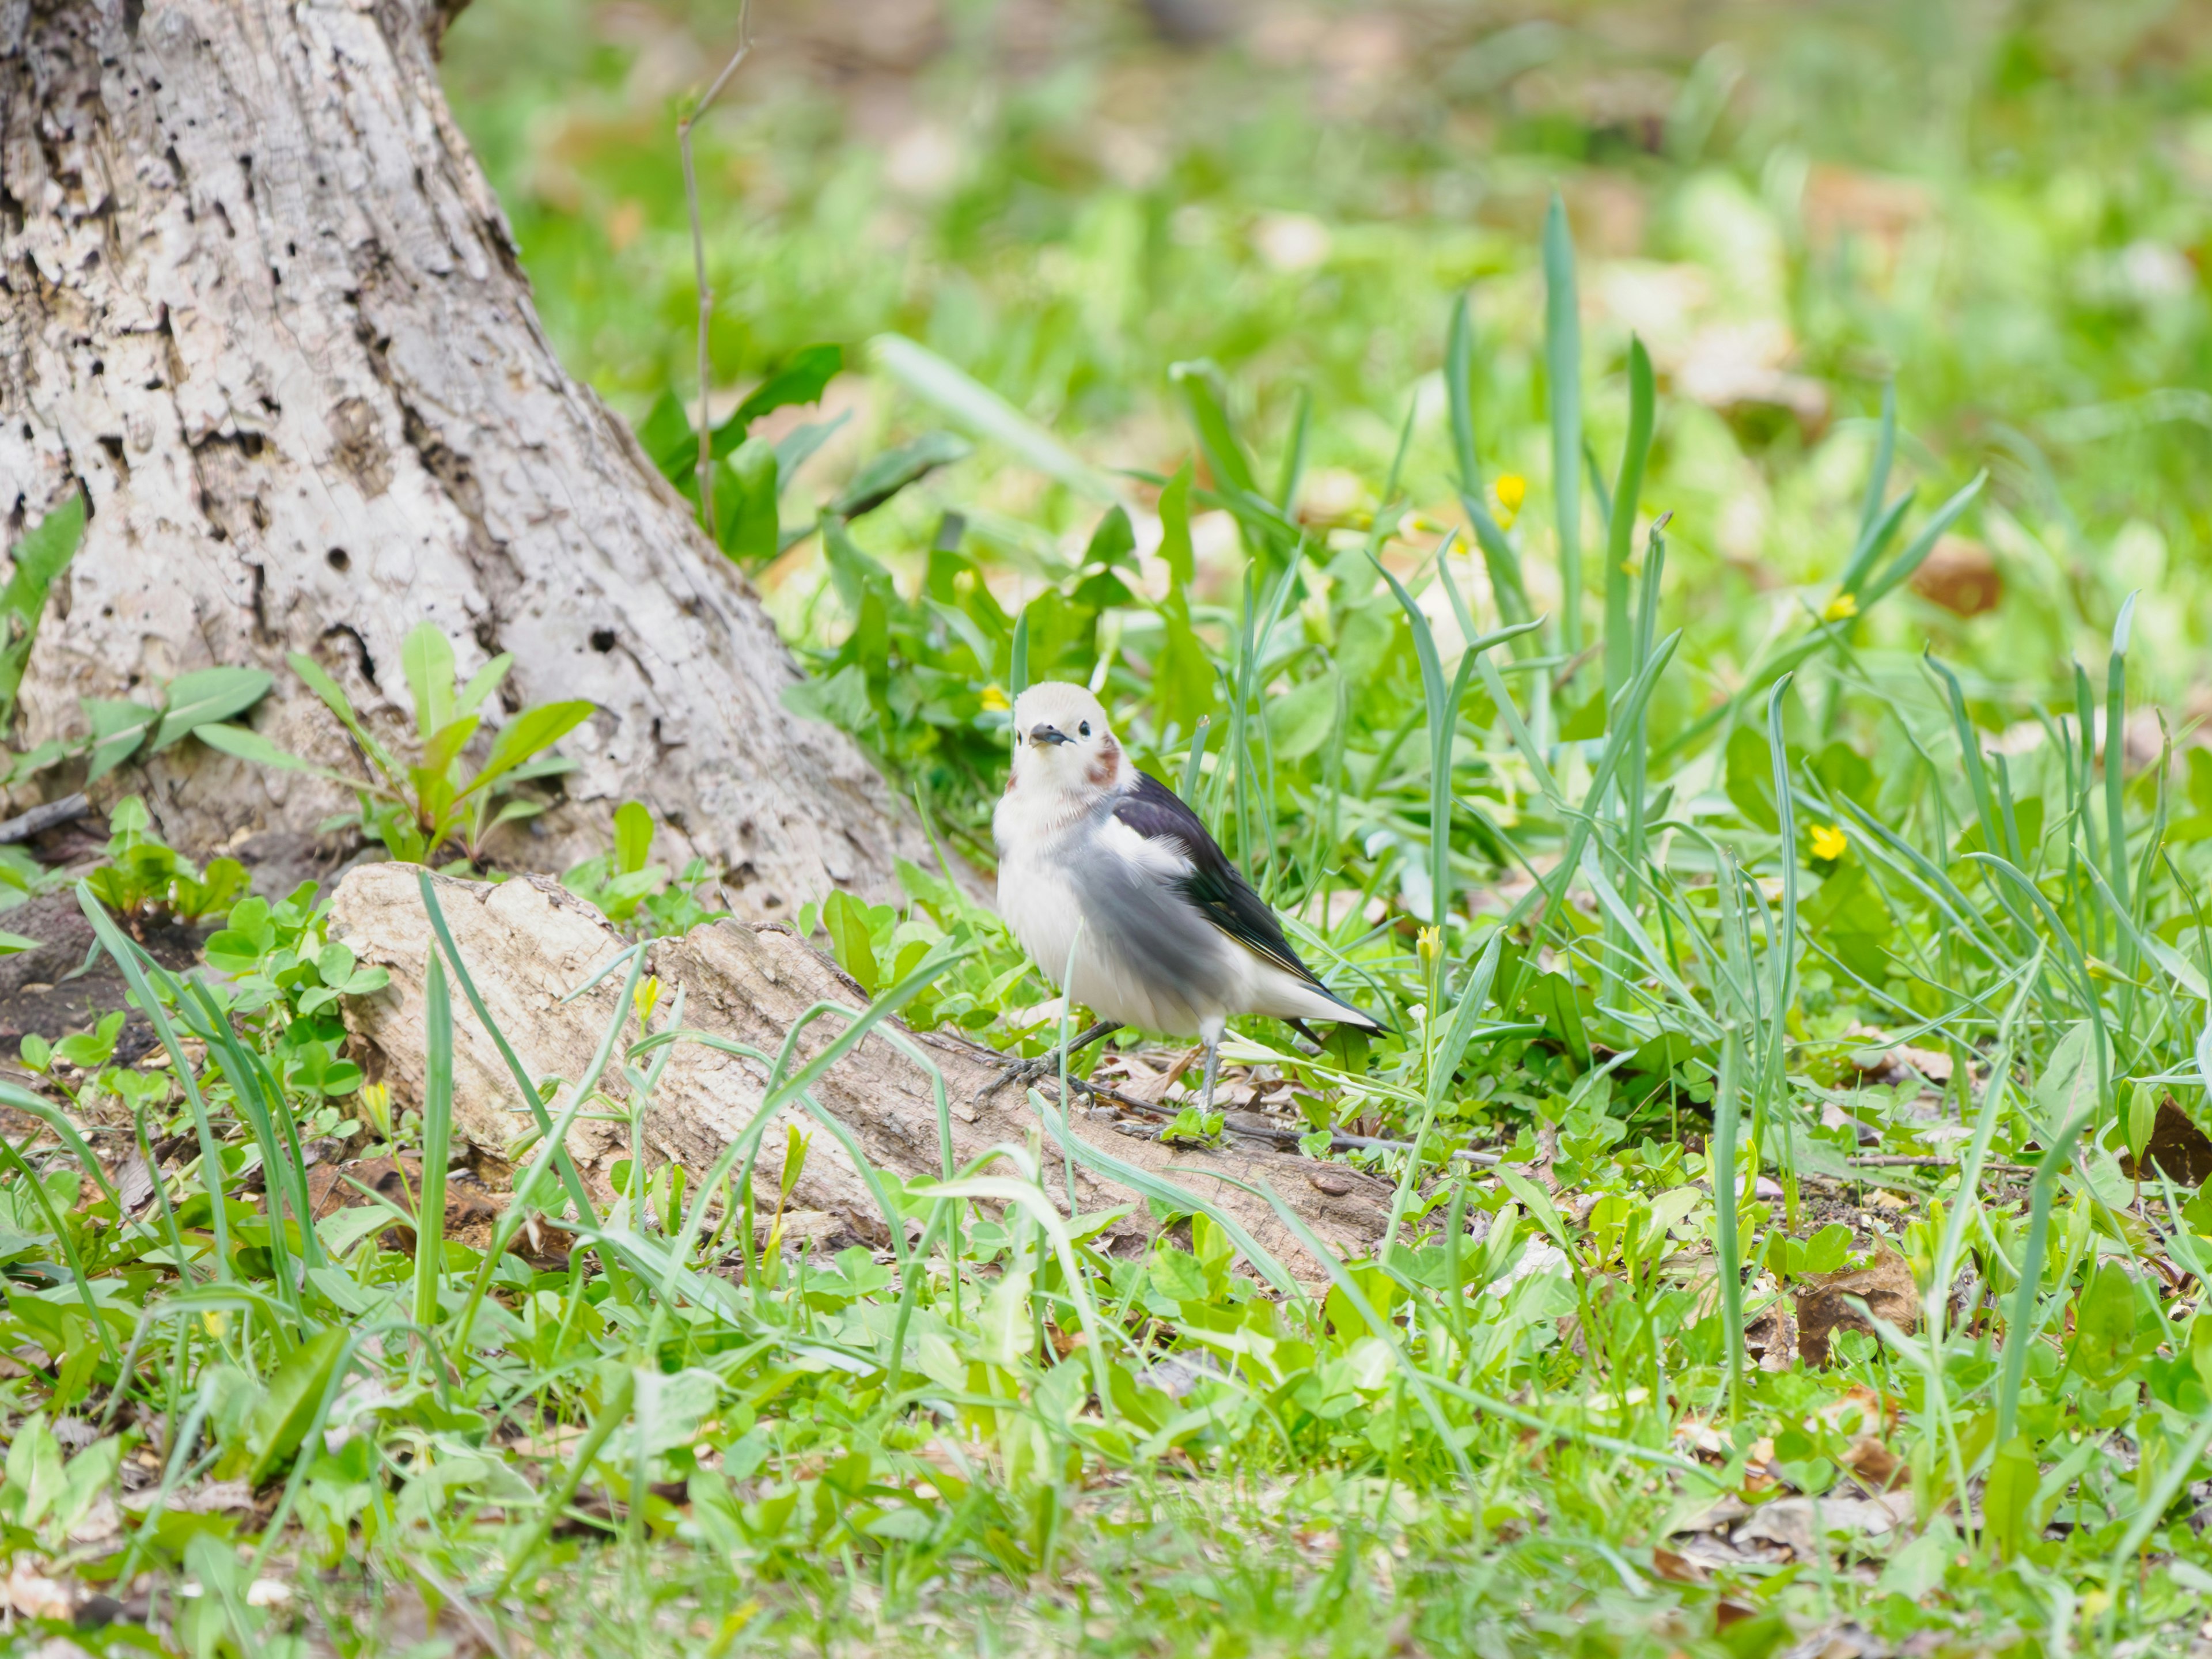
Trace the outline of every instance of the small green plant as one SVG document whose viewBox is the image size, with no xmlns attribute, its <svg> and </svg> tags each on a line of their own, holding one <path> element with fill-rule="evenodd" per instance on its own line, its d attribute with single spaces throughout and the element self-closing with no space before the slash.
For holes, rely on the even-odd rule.
<svg viewBox="0 0 2212 1659">
<path fill-rule="evenodd" d="M 1159 1131 L 1159 1139 L 1164 1143 L 1212 1147 L 1219 1146 L 1225 1122 L 1225 1115 L 1221 1112 L 1203 1112 L 1195 1105 L 1186 1105 Z"/>
<path fill-rule="evenodd" d="M 512 653 L 494 657 L 464 684 L 458 682 L 453 646 L 435 623 L 425 622 L 410 633 L 403 645 L 402 663 L 414 710 L 419 759 L 406 763 L 372 733 L 334 679 L 309 655 L 295 652 L 287 659 L 293 669 L 338 720 L 368 764 L 368 777 L 349 776 L 295 756 L 249 728 L 226 725 L 206 726 L 199 734 L 215 748 L 260 764 L 322 776 L 355 790 L 358 813 L 332 821 L 325 829 L 353 824 L 403 862 L 424 863 L 457 848 L 460 866 L 481 866 L 485 840 L 501 826 L 537 815 L 549 804 L 543 798 L 518 792 L 518 785 L 563 775 L 574 764 L 548 751 L 591 715 L 592 705 L 583 699 L 533 705 L 516 714 L 498 729 L 481 764 L 471 770 L 465 755 L 483 722 L 480 711 L 513 666 Z"/>
<path fill-rule="evenodd" d="M 208 966 L 229 979 L 219 999 L 225 1013 L 245 1021 L 268 1042 L 272 1065 L 288 1087 L 313 1097 L 347 1095 L 361 1085 L 362 1074 L 357 1064 L 339 1056 L 346 1036 L 337 1002 L 342 996 L 365 996 L 386 987 L 390 976 L 382 967 L 362 967 L 348 945 L 327 938 L 327 907 L 317 905 L 317 886 L 310 881 L 276 904 L 255 895 L 233 907 L 226 927 L 210 937 L 204 947 Z"/>
<path fill-rule="evenodd" d="M 801 467 L 849 416 L 799 425 L 775 444 L 750 434 L 752 425 L 777 408 L 816 404 L 844 364 L 842 346 L 828 343 L 805 346 L 762 382 L 708 436 L 712 503 L 701 501 L 700 441 L 689 415 L 672 390 L 665 390 L 638 431 L 640 442 L 670 483 L 699 510 L 702 525 L 730 558 L 747 567 L 764 562 L 813 528 L 804 524 L 785 532 L 780 522 L 778 501 Z"/>
<path fill-rule="evenodd" d="M 610 852 L 578 863 L 562 875 L 563 886 L 599 908 L 616 925 L 641 938 L 679 937 L 695 927 L 728 915 L 726 908 L 709 903 L 702 893 L 714 883 L 705 859 L 695 857 L 672 881 L 665 865 L 648 862 L 655 826 L 650 811 L 641 802 L 631 801 L 619 808 L 614 817 L 615 843 Z"/>
<path fill-rule="evenodd" d="M 12 731 L 16 698 L 52 586 L 73 560 L 88 517 L 83 495 L 74 492 L 64 504 L 49 513 L 20 538 L 9 553 L 14 568 L 4 587 L 0 587 L 0 734 Z"/>
<path fill-rule="evenodd" d="M 26 1033 L 19 1043 L 18 1056 L 23 1066 L 78 1111 L 88 1109 L 104 1094 L 113 1094 L 128 1107 L 156 1107 L 167 1103 L 172 1085 L 169 1077 L 161 1070 L 138 1071 L 110 1063 L 117 1050 L 127 1015 L 116 1010 L 100 1017 L 91 1030 L 74 1033 L 52 1042 L 36 1032 Z"/>
<path fill-rule="evenodd" d="M 133 700 L 80 698 L 89 731 L 77 737 L 50 740 L 9 758 L 3 781 L 11 787 L 65 760 L 87 757 L 86 783 L 96 781 L 137 755 L 166 750 L 203 726 L 232 718 L 251 707 L 269 691 L 273 678 L 262 670 L 220 665 L 179 675 L 152 705 Z M 51 592 L 72 562 L 82 538 L 87 515 L 84 498 L 76 494 L 22 535 L 11 552 L 13 570 L 0 594 L 0 735 L 13 732 L 16 700 Z"/>
<path fill-rule="evenodd" d="M 995 915 L 969 900 L 952 881 L 901 859 L 895 869 L 908 902 L 903 910 L 891 903 L 869 903 L 842 890 L 802 907 L 794 922 L 800 938 L 811 939 L 817 929 L 826 935 L 834 959 L 871 997 L 903 980 L 933 949 L 950 941 L 969 951 L 915 999 L 908 1018 L 915 1026 L 952 1025 L 972 1031 L 993 1025 L 1013 1008 L 1026 982 L 1034 988 L 1030 964 Z M 1050 1034 L 1048 1024 L 1026 1032 L 1042 1044 Z"/>
<path fill-rule="evenodd" d="M 94 893 L 110 910 L 142 935 L 146 927 L 172 921 L 194 923 L 224 915 L 247 889 L 250 877 L 241 864 L 229 858 L 216 858 L 202 872 L 160 840 L 143 799 L 135 795 L 120 801 L 111 814 L 106 862 L 87 878 Z"/>
</svg>

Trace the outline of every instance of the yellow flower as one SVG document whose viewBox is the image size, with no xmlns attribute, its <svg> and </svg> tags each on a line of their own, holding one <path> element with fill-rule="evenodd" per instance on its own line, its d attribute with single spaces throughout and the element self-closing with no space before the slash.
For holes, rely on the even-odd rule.
<svg viewBox="0 0 2212 1659">
<path fill-rule="evenodd" d="M 988 712 L 1004 712 L 1011 709 L 1011 703 L 1004 690 L 994 682 L 987 685 L 982 691 L 980 698 L 981 708 Z"/>
<path fill-rule="evenodd" d="M 1419 929 L 1418 939 L 1418 953 L 1425 967 L 1432 967 L 1442 956 L 1441 932 L 1439 928 L 1431 927 Z"/>
<path fill-rule="evenodd" d="M 219 1340 L 224 1335 L 228 1328 L 228 1314 L 223 1310 L 210 1310 L 202 1313 L 202 1321 L 204 1328 L 209 1335 Z"/>
<path fill-rule="evenodd" d="M 656 975 L 648 975 L 639 983 L 634 994 L 634 1000 L 641 1030 L 647 1026 L 662 993 L 662 983 Z"/>
<path fill-rule="evenodd" d="M 1839 826 L 1829 824 L 1814 824 L 1810 832 L 1811 852 L 1814 859 L 1832 862 L 1841 859 L 1847 850 L 1849 843 L 1846 835 Z"/>
<path fill-rule="evenodd" d="M 381 1083 L 374 1083 L 363 1085 L 359 1093 L 360 1103 L 381 1136 L 388 1139 L 392 1133 L 392 1123 L 389 1086 Z"/>
<path fill-rule="evenodd" d="M 1833 623 L 1845 621 L 1856 617 L 1860 611 L 1856 596 L 1849 592 L 1839 592 L 1830 602 L 1821 613 L 1824 622 Z"/>
<path fill-rule="evenodd" d="M 1517 517 L 1517 514 L 1526 497 L 1527 485 L 1525 477 L 1516 473 L 1501 474 L 1494 483 L 1494 493 L 1500 507 L 1499 520 L 1501 528 L 1510 528 Z"/>
</svg>

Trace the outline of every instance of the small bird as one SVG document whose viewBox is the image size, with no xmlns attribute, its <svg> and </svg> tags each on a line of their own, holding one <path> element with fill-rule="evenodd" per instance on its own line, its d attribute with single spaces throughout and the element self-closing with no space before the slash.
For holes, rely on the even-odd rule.
<svg viewBox="0 0 2212 1659">
<path fill-rule="evenodd" d="M 1337 996 L 1308 969 L 1288 942 L 1274 914 L 1217 845 L 1197 815 L 1166 786 L 1139 770 L 1119 744 L 1097 697 L 1079 684 L 1045 681 L 1024 690 L 1012 711 L 1018 743 L 1006 790 L 994 816 L 1000 915 L 1048 978 L 1100 1018 L 1067 1046 L 1071 1053 L 1126 1025 L 1166 1034 L 1198 1034 L 1206 1047 L 1203 1109 L 1210 1110 L 1226 1018 L 1244 1013 L 1275 1017 L 1304 1030 L 1304 1019 L 1340 1022 L 1376 1031 L 1383 1024 Z"/>
</svg>

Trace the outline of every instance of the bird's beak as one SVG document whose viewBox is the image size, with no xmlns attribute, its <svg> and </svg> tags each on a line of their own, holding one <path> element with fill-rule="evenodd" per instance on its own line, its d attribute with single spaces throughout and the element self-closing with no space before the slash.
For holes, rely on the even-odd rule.
<svg viewBox="0 0 2212 1659">
<path fill-rule="evenodd" d="M 1055 727 L 1047 723 L 1039 723 L 1032 727 L 1029 735 L 1032 744 L 1038 745 L 1066 744 L 1070 739 Z"/>
</svg>

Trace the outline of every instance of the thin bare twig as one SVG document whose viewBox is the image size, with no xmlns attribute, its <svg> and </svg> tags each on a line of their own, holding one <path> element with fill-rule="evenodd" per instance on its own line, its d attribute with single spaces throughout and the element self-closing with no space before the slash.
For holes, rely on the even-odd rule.
<svg viewBox="0 0 2212 1659">
<path fill-rule="evenodd" d="M 35 806 L 18 816 L 0 822 L 0 844 L 24 841 L 53 826 L 86 815 L 90 810 L 87 796 L 77 792 L 56 801 Z"/>
<path fill-rule="evenodd" d="M 1956 1158 L 1923 1155 L 1882 1154 L 1850 1156 L 1844 1162 L 1860 1167 L 1942 1168 L 1956 1167 L 1963 1161 Z M 2033 1174 L 2033 1167 L 2003 1162 L 1985 1161 L 1981 1167 L 1984 1172 L 2004 1174 Z"/>
<path fill-rule="evenodd" d="M 711 382 L 709 331 L 714 295 L 708 282 L 703 246 L 703 234 L 691 142 L 693 126 L 708 112 L 753 48 L 750 33 L 750 0 L 741 0 L 738 21 L 739 45 L 695 107 L 678 124 L 678 136 L 694 258 L 698 310 L 697 359 L 699 406 L 696 471 L 704 526 L 710 539 L 720 544 L 713 487 L 712 423 L 709 405 Z"/>
</svg>

